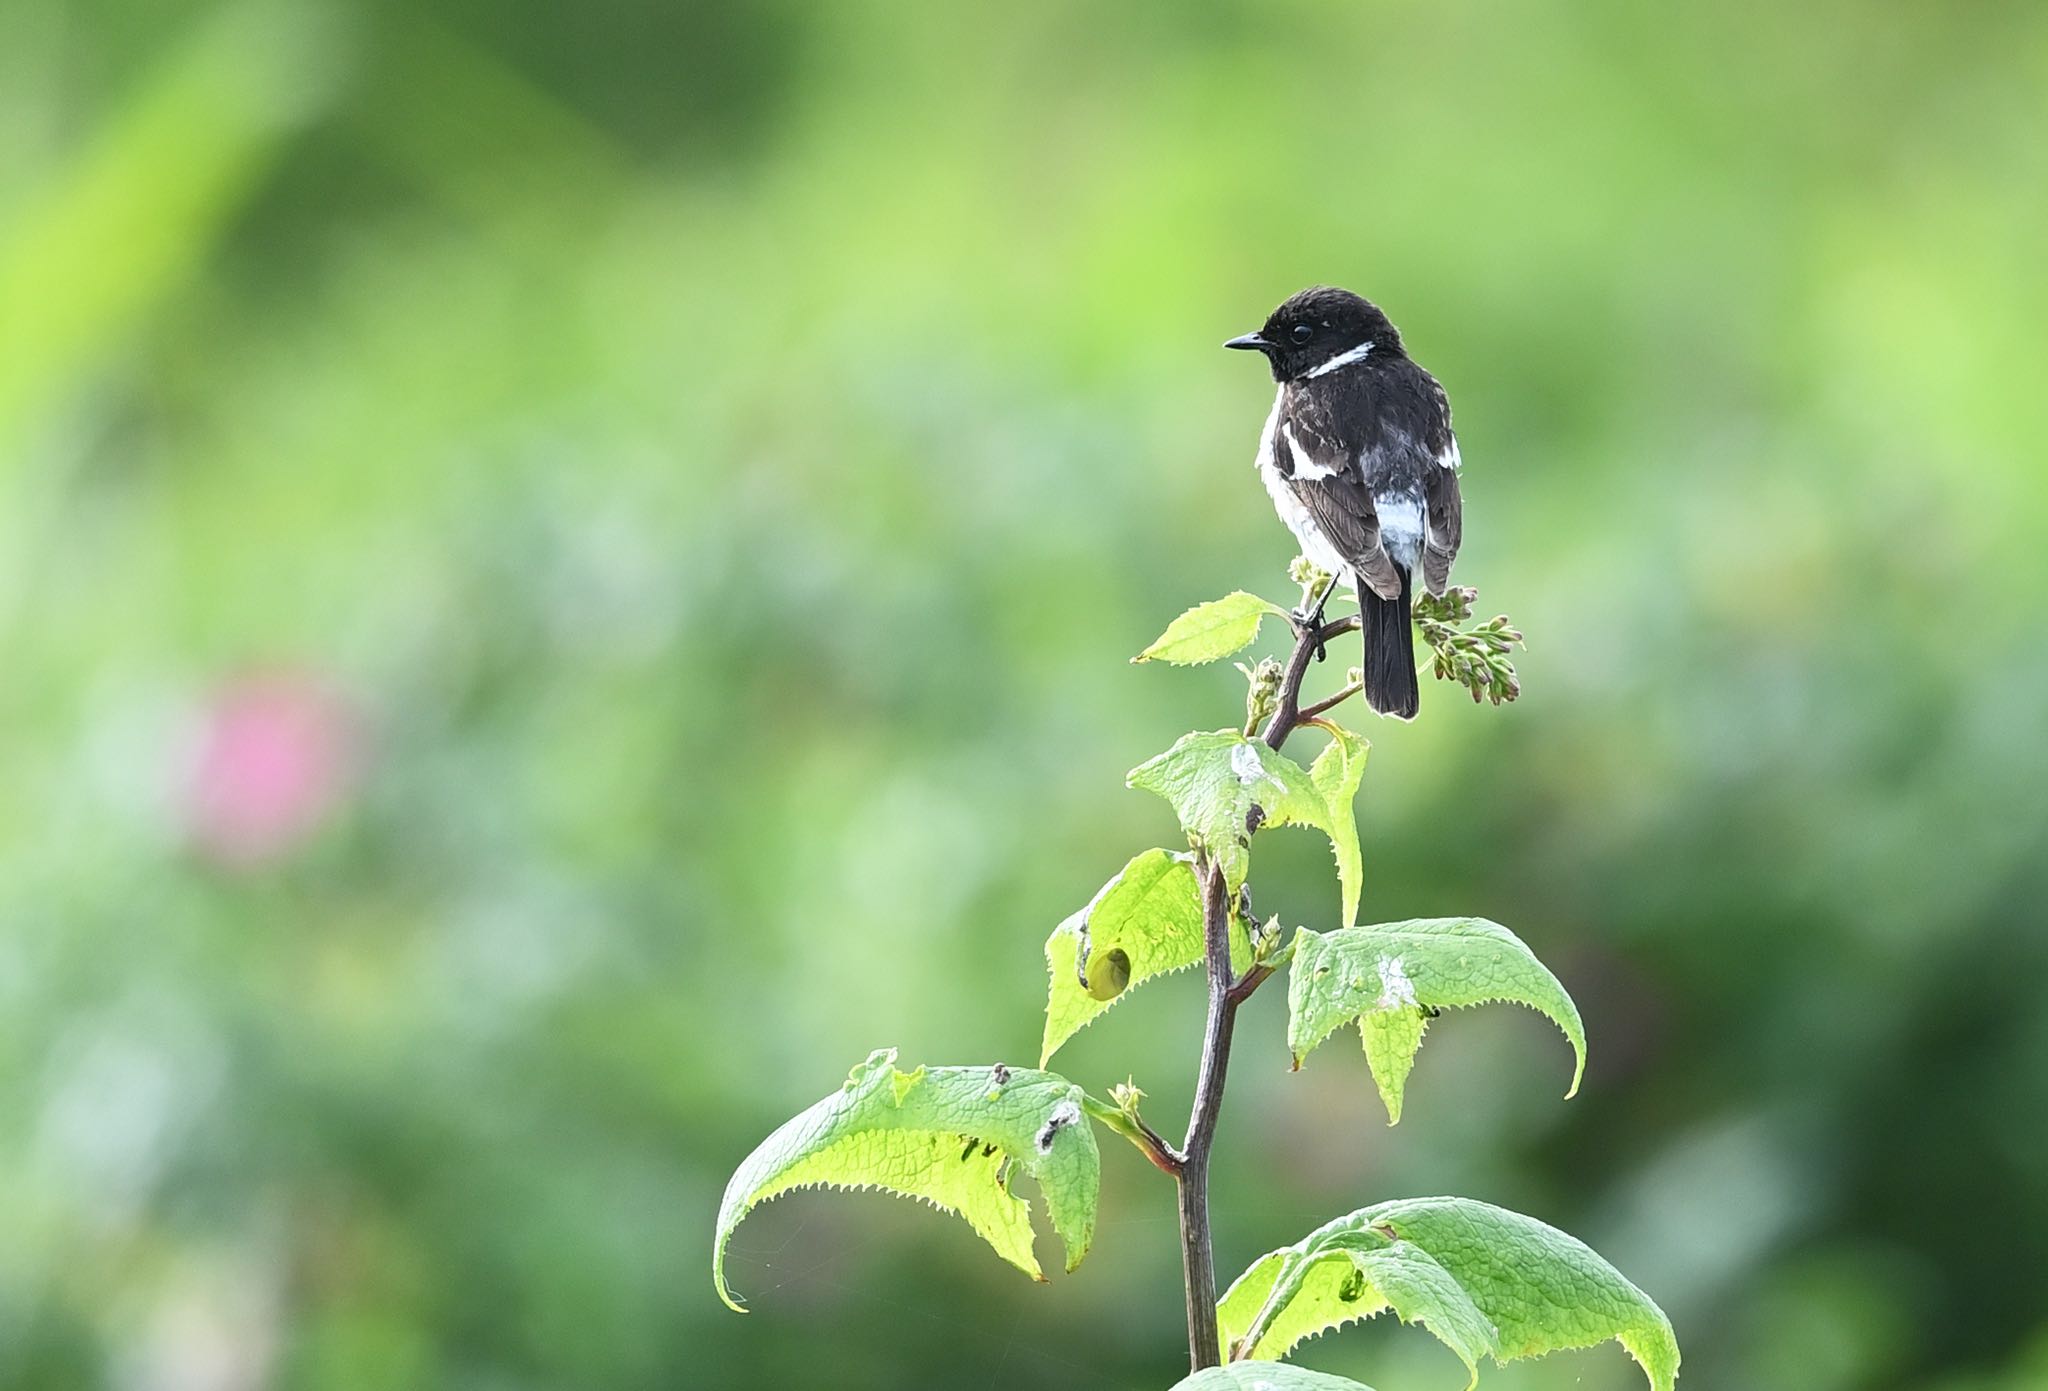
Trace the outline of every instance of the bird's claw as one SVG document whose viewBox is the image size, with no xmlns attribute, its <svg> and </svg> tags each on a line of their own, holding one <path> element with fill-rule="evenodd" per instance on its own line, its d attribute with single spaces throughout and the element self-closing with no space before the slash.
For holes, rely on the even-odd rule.
<svg viewBox="0 0 2048 1391">
<path fill-rule="evenodd" d="M 1315 612 L 1301 607 L 1290 611 L 1289 617 L 1297 634 L 1303 637 L 1312 637 L 1314 642 L 1315 660 L 1322 663 L 1327 657 L 1326 645 L 1322 635 L 1322 614 L 1319 607 Z"/>
</svg>

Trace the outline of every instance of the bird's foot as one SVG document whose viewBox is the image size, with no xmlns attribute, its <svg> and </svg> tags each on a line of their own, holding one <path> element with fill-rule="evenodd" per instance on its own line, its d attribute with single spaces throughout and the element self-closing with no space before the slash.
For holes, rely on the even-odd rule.
<svg viewBox="0 0 2048 1391">
<path fill-rule="evenodd" d="M 1323 605 L 1319 604 L 1312 610 L 1304 606 L 1290 611 L 1289 618 L 1298 637 L 1313 637 L 1316 662 L 1323 662 L 1327 657 L 1326 645 L 1322 636 L 1323 620 Z"/>
</svg>

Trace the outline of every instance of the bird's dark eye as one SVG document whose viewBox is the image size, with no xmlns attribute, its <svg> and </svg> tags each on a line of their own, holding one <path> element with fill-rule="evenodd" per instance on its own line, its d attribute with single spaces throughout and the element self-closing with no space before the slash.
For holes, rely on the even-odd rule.
<svg viewBox="0 0 2048 1391">
<path fill-rule="evenodd" d="M 1292 341 L 1297 344 L 1305 344 L 1314 336 L 1314 329 L 1305 323 L 1294 327 L 1291 333 Z"/>
</svg>

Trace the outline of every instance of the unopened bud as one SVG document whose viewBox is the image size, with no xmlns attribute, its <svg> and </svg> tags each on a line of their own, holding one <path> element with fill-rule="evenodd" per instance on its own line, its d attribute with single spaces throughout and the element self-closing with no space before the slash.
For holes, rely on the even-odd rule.
<svg viewBox="0 0 2048 1391">
<path fill-rule="evenodd" d="M 1289 577 L 1292 582 L 1305 589 L 1315 586 L 1319 588 L 1328 578 L 1328 573 L 1316 566 L 1304 555 L 1297 555 L 1289 565 Z"/>
<path fill-rule="evenodd" d="M 1278 706 L 1280 689 L 1284 675 L 1282 667 L 1274 658 L 1263 658 L 1253 667 L 1247 667 L 1242 663 L 1236 664 L 1246 677 L 1248 684 L 1246 703 L 1246 731 L 1256 730 L 1269 719 Z"/>
</svg>

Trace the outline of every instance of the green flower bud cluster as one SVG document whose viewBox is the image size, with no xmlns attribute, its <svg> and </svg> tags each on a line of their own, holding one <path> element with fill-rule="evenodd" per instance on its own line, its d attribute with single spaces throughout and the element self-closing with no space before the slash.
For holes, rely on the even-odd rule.
<svg viewBox="0 0 2048 1391">
<path fill-rule="evenodd" d="M 1512 648 L 1524 645 L 1522 633 L 1502 614 L 1469 629 L 1458 627 L 1470 619 L 1477 596 L 1475 588 L 1457 587 L 1440 597 L 1423 594 L 1416 597 L 1413 609 L 1415 622 L 1432 652 L 1432 672 L 1438 679 L 1452 681 L 1468 689 L 1476 703 L 1485 699 L 1496 705 L 1515 700 L 1522 691 L 1510 653 Z"/>
<path fill-rule="evenodd" d="M 1243 731 L 1248 737 L 1256 733 L 1277 710 L 1284 669 L 1277 660 L 1267 656 L 1253 666 L 1240 662 L 1234 664 L 1247 679 L 1246 720 Z"/>
<path fill-rule="evenodd" d="M 1330 578 L 1329 573 L 1316 566 L 1303 555 L 1296 555 L 1289 565 L 1289 579 L 1301 588 L 1306 596 L 1315 594 Z"/>
</svg>

